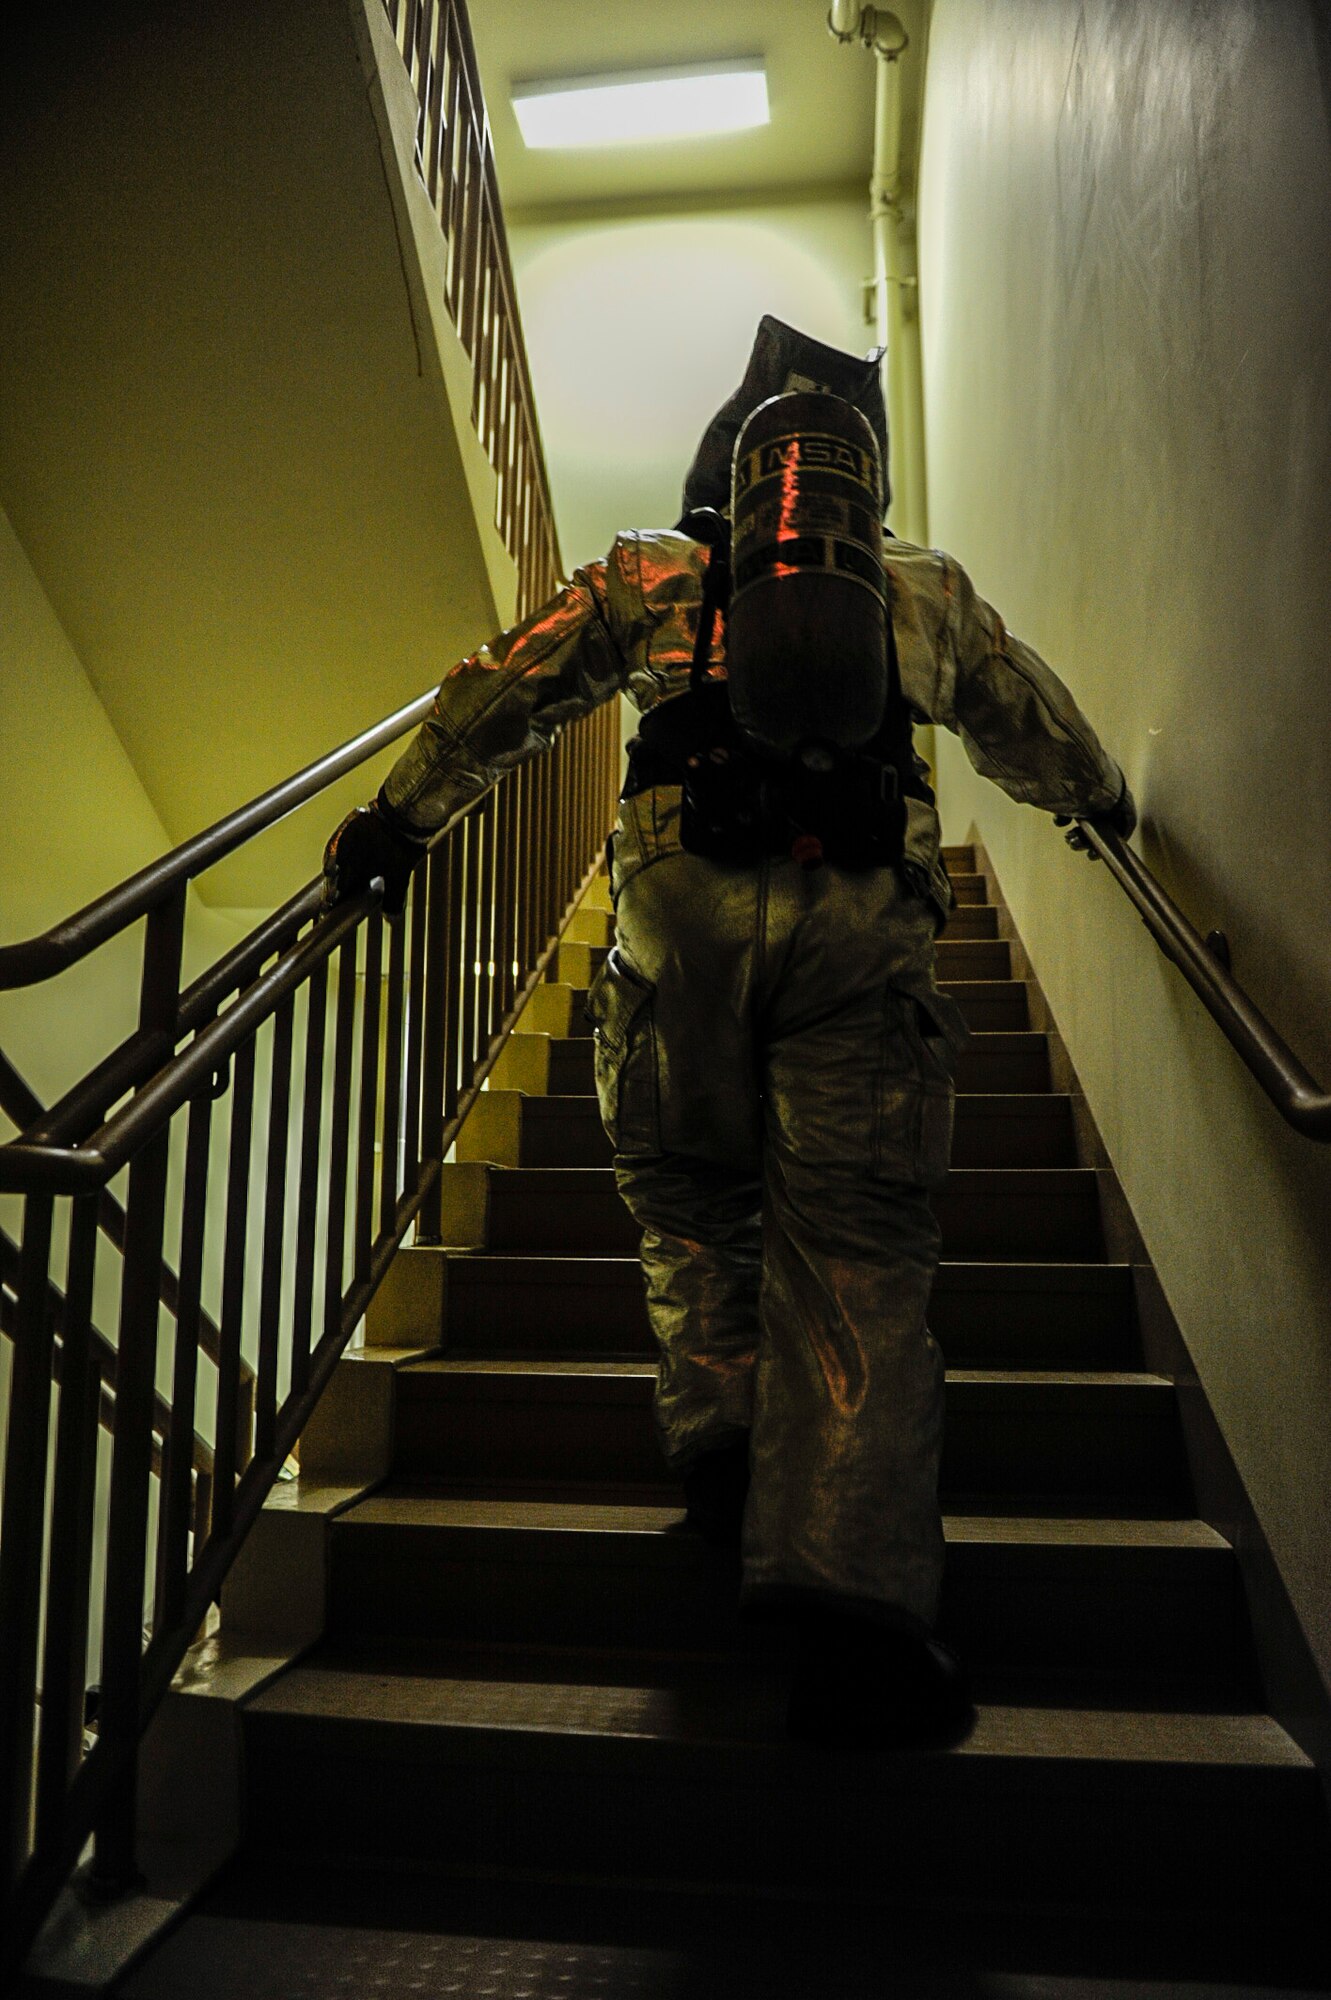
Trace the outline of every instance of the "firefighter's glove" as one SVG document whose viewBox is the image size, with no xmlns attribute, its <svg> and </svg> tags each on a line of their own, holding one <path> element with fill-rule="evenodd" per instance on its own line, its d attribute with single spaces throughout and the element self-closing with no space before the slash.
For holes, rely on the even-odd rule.
<svg viewBox="0 0 1331 2000">
<path fill-rule="evenodd" d="M 350 812 L 338 826 L 325 847 L 323 861 L 323 910 L 366 890 L 377 879 L 383 882 L 382 913 L 391 920 L 402 917 L 411 872 L 425 851 L 423 844 L 400 832 L 379 798 Z"/>
<path fill-rule="evenodd" d="M 1138 817 L 1134 800 L 1125 778 L 1118 799 L 1108 813 L 1093 816 L 1092 822 L 1097 828 L 1108 829 L 1127 839 L 1135 829 Z M 1054 822 L 1055 826 L 1071 828 L 1065 837 L 1069 846 L 1079 852 L 1084 852 L 1091 861 L 1098 861 L 1101 857 L 1088 840 L 1079 822 L 1071 815 L 1055 815 Z"/>
</svg>

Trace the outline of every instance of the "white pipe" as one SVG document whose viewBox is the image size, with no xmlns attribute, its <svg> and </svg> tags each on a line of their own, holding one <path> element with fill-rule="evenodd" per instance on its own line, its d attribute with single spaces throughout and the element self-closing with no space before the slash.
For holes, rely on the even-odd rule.
<svg viewBox="0 0 1331 2000">
<path fill-rule="evenodd" d="M 879 15 L 876 22 L 875 147 L 870 189 L 870 215 L 873 243 L 873 280 L 878 339 L 886 348 L 886 384 L 891 442 L 893 501 L 889 519 L 895 531 L 906 540 L 927 545 L 928 534 L 917 279 L 915 268 L 913 218 L 907 215 L 902 199 L 900 47 L 886 51 L 880 34 L 887 23 L 900 30 L 896 17 Z"/>
<path fill-rule="evenodd" d="M 901 82 L 898 64 L 910 41 L 896 14 L 852 0 L 830 0 L 827 28 L 843 44 L 856 40 L 874 51 L 876 68 L 874 150 L 870 189 L 874 303 L 879 343 L 886 348 L 886 387 L 891 443 L 891 474 L 894 496 L 889 518 L 895 531 L 905 539 L 927 545 L 928 530 L 917 278 L 913 216 L 903 202 Z"/>
</svg>

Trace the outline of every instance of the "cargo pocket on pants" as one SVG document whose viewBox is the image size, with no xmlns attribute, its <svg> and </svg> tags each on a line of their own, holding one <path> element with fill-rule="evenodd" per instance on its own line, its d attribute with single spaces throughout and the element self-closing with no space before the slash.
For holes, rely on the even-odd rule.
<svg viewBox="0 0 1331 2000">
<path fill-rule="evenodd" d="M 944 997 L 934 994 L 918 995 L 890 989 L 885 1000 L 882 1049 L 876 1100 L 873 1169 L 878 1178 L 926 1188 L 939 1187 L 946 1177 L 951 1157 L 954 1109 L 953 1052 L 965 1035 L 956 1010 Z"/>
<path fill-rule="evenodd" d="M 595 1080 L 603 1125 L 617 1154 L 651 1155 L 661 1152 L 657 1054 L 654 1019 L 655 987 L 627 966 L 617 946 L 612 948 L 588 992 L 585 1013 L 593 1028 Z"/>
</svg>

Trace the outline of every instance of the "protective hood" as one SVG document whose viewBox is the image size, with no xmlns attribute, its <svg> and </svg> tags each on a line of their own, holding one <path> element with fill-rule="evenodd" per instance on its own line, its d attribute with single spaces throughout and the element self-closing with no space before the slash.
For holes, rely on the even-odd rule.
<svg viewBox="0 0 1331 2000">
<path fill-rule="evenodd" d="M 769 398 L 793 391 L 821 390 L 841 397 L 861 412 L 873 429 L 879 448 L 885 509 L 891 497 L 888 476 L 888 428 L 880 375 L 881 347 L 861 358 L 822 344 L 768 314 L 761 319 L 742 383 L 716 413 L 703 436 L 685 481 L 683 496 L 684 513 L 707 507 L 726 512 L 730 504 L 732 456 L 737 435 L 751 413 Z"/>
</svg>

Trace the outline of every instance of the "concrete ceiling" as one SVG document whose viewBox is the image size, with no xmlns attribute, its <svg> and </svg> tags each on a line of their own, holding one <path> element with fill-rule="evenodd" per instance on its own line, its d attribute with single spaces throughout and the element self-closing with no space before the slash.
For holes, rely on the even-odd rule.
<svg viewBox="0 0 1331 2000">
<path fill-rule="evenodd" d="M 542 0 L 535 7 L 508 0 L 472 0 L 470 15 L 491 123 L 501 191 L 509 218 L 526 220 L 572 208 L 628 203 L 642 208 L 799 189 L 803 192 L 866 182 L 872 153 L 873 63 L 864 49 L 837 46 L 826 29 L 826 0 L 678 0 L 666 7 L 625 0 L 615 8 L 599 0 Z M 527 152 L 508 97 L 512 82 L 755 54 L 765 56 L 772 118 L 768 127 L 713 138 L 571 152 Z"/>
</svg>

